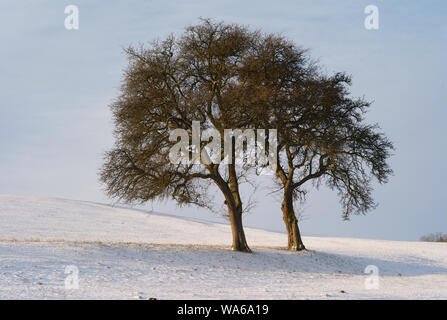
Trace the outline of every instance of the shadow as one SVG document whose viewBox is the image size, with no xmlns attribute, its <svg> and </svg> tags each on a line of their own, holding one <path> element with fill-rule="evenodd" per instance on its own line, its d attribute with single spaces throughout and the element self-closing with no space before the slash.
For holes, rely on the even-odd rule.
<svg viewBox="0 0 447 320">
<path fill-rule="evenodd" d="M 131 245 L 124 247 L 118 247 L 105 245 L 104 249 L 118 250 L 120 256 L 126 256 L 131 259 L 138 259 L 149 266 L 164 265 L 168 263 L 171 267 L 198 268 L 221 268 L 252 272 L 286 272 L 315 273 L 331 275 L 365 275 L 365 268 L 369 265 L 377 266 L 381 276 L 417 276 L 435 274 L 447 274 L 447 266 L 437 266 L 433 264 L 439 261 L 413 257 L 411 261 L 397 261 L 374 258 L 329 253 L 321 251 L 292 252 L 273 248 L 255 248 L 251 254 L 232 251 L 221 247 L 158 245 L 152 245 Z"/>
</svg>

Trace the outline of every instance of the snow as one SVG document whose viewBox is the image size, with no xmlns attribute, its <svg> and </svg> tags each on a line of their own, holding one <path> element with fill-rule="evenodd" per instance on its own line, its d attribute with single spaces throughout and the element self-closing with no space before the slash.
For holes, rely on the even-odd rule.
<svg viewBox="0 0 447 320">
<path fill-rule="evenodd" d="M 447 245 L 443 243 L 430 243 L 341 238 L 303 237 L 308 251 L 299 253 L 283 250 L 286 240 L 286 234 L 246 228 L 247 239 L 254 253 L 248 254 L 230 251 L 231 231 L 228 225 L 145 212 L 141 210 L 119 208 L 91 202 L 24 196 L 0 195 L 0 299 L 266 299 L 447 299 Z M 67 266 L 74 266 L 79 272 L 79 289 L 65 288 L 65 281 L 71 274 L 65 273 Z M 371 264 L 379 270 L 378 288 L 368 286 L 371 282 L 371 275 L 365 273 L 365 268 Z"/>
</svg>

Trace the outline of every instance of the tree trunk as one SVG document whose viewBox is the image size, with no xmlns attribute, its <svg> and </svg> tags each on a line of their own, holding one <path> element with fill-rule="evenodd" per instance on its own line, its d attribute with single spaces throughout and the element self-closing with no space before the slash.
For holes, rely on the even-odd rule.
<svg viewBox="0 0 447 320">
<path fill-rule="evenodd" d="M 298 251 L 305 250 L 305 247 L 302 241 L 298 225 L 298 222 L 294 211 L 293 202 L 292 192 L 287 188 L 285 188 L 284 199 L 282 205 L 283 219 L 286 226 L 288 237 L 288 250 Z"/>
<path fill-rule="evenodd" d="M 252 252 L 248 246 L 245 235 L 242 222 L 242 211 L 237 208 L 230 208 L 229 204 L 229 214 L 233 237 L 232 250 L 236 251 L 247 252 Z"/>
<path fill-rule="evenodd" d="M 236 173 L 235 164 L 228 164 L 229 176 L 229 189 L 230 193 L 227 202 L 229 210 L 230 221 L 232 229 L 233 237 L 233 242 L 232 249 L 236 251 L 247 252 L 251 252 L 246 241 L 245 235 L 242 222 L 242 201 L 240 196 L 239 189 L 238 179 Z M 234 152 L 234 146 L 232 151 Z M 234 153 L 233 157 L 234 160 Z"/>
<path fill-rule="evenodd" d="M 236 251 L 245 252 L 251 252 L 246 240 L 242 222 L 242 203 L 239 192 L 238 183 L 235 170 L 234 165 L 228 164 L 229 172 L 229 183 L 223 180 L 220 174 L 216 173 L 215 180 L 218 186 L 223 193 L 225 198 L 225 202 L 228 208 L 228 213 L 230 221 L 232 232 L 233 241 L 232 246 L 232 250 Z"/>
</svg>

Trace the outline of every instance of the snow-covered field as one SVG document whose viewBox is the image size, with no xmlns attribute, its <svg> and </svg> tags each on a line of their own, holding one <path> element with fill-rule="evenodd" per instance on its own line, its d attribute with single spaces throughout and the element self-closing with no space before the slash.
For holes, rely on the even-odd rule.
<svg viewBox="0 0 447 320">
<path fill-rule="evenodd" d="M 447 299 L 447 244 L 356 239 L 303 237 L 309 251 L 297 253 L 282 250 L 286 240 L 285 234 L 247 228 L 246 233 L 253 255 L 229 251 L 231 235 L 229 226 L 204 221 L 190 220 L 136 210 L 116 208 L 90 202 L 22 196 L 0 195 L 0 299 L 209 299 L 412 299 Z M 65 289 L 66 278 L 72 279 L 76 268 L 79 272 L 79 289 Z M 378 282 L 364 271 L 369 264 L 378 267 Z"/>
</svg>

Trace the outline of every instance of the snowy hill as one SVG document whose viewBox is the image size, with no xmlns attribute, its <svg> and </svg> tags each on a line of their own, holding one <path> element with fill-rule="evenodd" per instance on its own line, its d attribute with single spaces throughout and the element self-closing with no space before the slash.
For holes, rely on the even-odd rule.
<svg viewBox="0 0 447 320">
<path fill-rule="evenodd" d="M 317 299 L 395 299 L 399 298 L 426 299 L 447 298 L 447 245 L 443 243 L 427 243 L 338 238 L 303 237 L 309 251 L 296 253 L 280 250 L 287 240 L 285 234 L 246 228 L 249 245 L 254 249 L 253 255 L 229 251 L 231 236 L 229 225 L 184 219 L 166 215 L 152 214 L 139 210 L 117 208 L 90 202 L 22 196 L 0 195 L 0 299 L 22 298 L 29 299 L 43 298 L 144 299 L 154 297 L 160 299 L 300 299 L 304 298 Z M 64 272 L 67 266 L 75 266 L 79 272 L 79 289 L 64 289 L 67 276 Z M 365 268 L 370 265 L 377 266 L 379 273 L 378 288 L 364 285 L 371 284 L 371 276 L 365 273 Z"/>
</svg>

